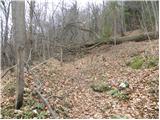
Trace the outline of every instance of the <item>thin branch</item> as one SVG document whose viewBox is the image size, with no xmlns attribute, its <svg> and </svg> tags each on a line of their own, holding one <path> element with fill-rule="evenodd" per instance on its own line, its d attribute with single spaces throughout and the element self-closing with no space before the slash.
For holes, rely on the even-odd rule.
<svg viewBox="0 0 160 120">
<path fill-rule="evenodd" d="M 45 105 L 46 103 L 47 107 L 49 110 L 52 116 L 52 119 L 58 119 L 58 115 L 54 110 L 53 112 L 52 108 L 47 100 L 48 99 L 45 99 L 41 93 L 40 93 L 38 89 L 35 89 L 36 92 L 43 101 Z"/>
<path fill-rule="evenodd" d="M 1 77 L 1 79 L 11 70 L 15 67 L 16 67 L 17 64 L 9 68 L 5 71 Z"/>
<path fill-rule="evenodd" d="M 46 60 L 39 64 L 35 66 L 30 69 L 31 71 L 40 66 L 44 64 L 50 60 L 51 59 L 53 58 L 50 58 Z"/>
<path fill-rule="evenodd" d="M 33 50 L 31 47 L 30 52 L 26 63 L 28 64 L 31 59 L 32 50 Z"/>
<path fill-rule="evenodd" d="M 46 98 L 41 94 L 39 89 L 40 89 L 42 84 L 41 83 L 40 81 L 36 79 L 35 75 L 33 74 L 34 79 L 38 81 L 41 85 L 38 87 L 38 84 L 34 83 L 37 88 L 36 90 L 35 88 L 35 91 L 43 101 L 44 103 L 44 105 L 45 103 L 47 107 L 50 112 L 50 113 L 52 117 L 52 119 L 56 119 L 57 118 L 58 120 L 58 115 L 54 110 L 53 112 L 52 108 L 47 100 L 48 99 L 44 99 Z M 37 66 L 36 65 L 33 69 L 32 67 L 32 70 L 40 65 L 41 65 L 47 62 L 49 59 L 45 61 Z M 27 62 L 26 64 L 28 67 L 27 72 L 30 73 L 29 65 Z"/>
</svg>

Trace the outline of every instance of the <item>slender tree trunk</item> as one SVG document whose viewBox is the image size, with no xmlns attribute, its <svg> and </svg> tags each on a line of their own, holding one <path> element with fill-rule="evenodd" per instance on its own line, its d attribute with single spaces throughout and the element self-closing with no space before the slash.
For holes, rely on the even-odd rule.
<svg viewBox="0 0 160 120">
<path fill-rule="evenodd" d="M 155 33 L 157 33 L 159 31 L 158 22 L 158 16 L 156 15 L 159 15 L 155 12 L 157 12 L 156 9 L 157 8 L 155 3 L 154 5 L 154 2 L 156 1 L 151 1 L 151 3 L 153 11 L 155 22 Z M 155 35 L 156 35 L 157 34 L 155 34 Z"/>
<path fill-rule="evenodd" d="M 1 37 L 2 43 L 1 41 L 2 45 L 2 47 L 4 43 L 3 38 L 3 19 L 1 17 Z"/>
<path fill-rule="evenodd" d="M 30 51 L 33 47 L 32 43 L 33 45 L 32 34 L 32 29 L 33 17 L 34 7 L 35 1 L 31 1 L 30 4 L 30 13 L 29 14 L 30 18 L 29 29 L 29 33 L 28 38 L 26 42 L 26 50 L 25 48 L 26 52 L 25 50 L 26 53 L 25 60 L 29 60 L 28 59 L 30 52 Z M 31 60 L 28 61 L 31 62 Z"/>
<path fill-rule="evenodd" d="M 14 29 L 14 33 L 13 37 L 15 41 L 16 45 L 17 61 L 17 74 L 16 91 L 16 100 L 15 107 L 16 109 L 20 109 L 23 104 L 23 100 L 24 86 L 24 46 L 26 39 L 25 21 L 25 1 L 12 1 L 12 20 Z"/>
<path fill-rule="evenodd" d="M 114 17 L 114 29 L 113 27 L 114 31 L 114 45 L 116 45 L 116 30 L 117 32 L 116 27 L 117 27 L 116 24 L 116 17 Z"/>
<path fill-rule="evenodd" d="M 114 45 L 116 45 L 116 19 L 114 17 Z"/>
<path fill-rule="evenodd" d="M 124 36 L 124 32 L 126 32 L 125 26 L 124 13 L 124 5 L 122 4 L 124 4 L 122 0 L 121 2 L 121 7 L 122 5 L 121 10 L 121 35 Z"/>
<path fill-rule="evenodd" d="M 6 22 L 5 27 L 4 39 L 5 45 L 4 43 L 5 47 L 6 47 L 8 39 L 8 30 L 9 32 L 8 27 L 8 22 L 10 10 L 10 1 L 7 9 L 5 15 Z"/>
</svg>

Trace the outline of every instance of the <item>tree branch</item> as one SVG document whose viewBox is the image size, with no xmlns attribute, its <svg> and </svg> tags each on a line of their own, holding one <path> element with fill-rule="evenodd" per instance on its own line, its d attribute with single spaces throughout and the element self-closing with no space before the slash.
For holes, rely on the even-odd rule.
<svg viewBox="0 0 160 120">
<path fill-rule="evenodd" d="M 16 67 L 17 64 L 9 68 L 5 71 L 1 77 L 1 79 L 11 70 L 15 67 Z"/>
<path fill-rule="evenodd" d="M 45 99 L 39 91 L 38 89 L 35 89 L 36 92 L 43 101 L 45 105 L 46 104 L 47 107 L 51 114 L 53 120 L 54 119 L 58 119 L 58 115 L 54 110 L 53 112 L 52 108 L 47 100 L 48 99 Z"/>
</svg>

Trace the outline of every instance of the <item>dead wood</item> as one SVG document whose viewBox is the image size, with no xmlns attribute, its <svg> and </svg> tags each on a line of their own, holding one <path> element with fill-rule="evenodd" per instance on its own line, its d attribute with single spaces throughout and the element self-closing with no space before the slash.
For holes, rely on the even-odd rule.
<svg viewBox="0 0 160 120">
<path fill-rule="evenodd" d="M 47 102 L 47 98 L 46 100 L 45 98 L 39 91 L 39 89 L 35 89 L 36 92 L 43 101 L 44 103 L 47 107 L 50 112 L 50 113 L 52 117 L 52 119 L 57 119 L 58 118 L 58 114 L 54 111 L 53 110 L 48 101 Z"/>
</svg>

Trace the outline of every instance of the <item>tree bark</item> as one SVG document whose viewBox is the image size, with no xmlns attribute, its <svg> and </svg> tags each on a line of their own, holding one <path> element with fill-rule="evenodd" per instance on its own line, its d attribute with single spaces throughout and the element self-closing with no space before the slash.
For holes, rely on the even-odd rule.
<svg viewBox="0 0 160 120">
<path fill-rule="evenodd" d="M 146 34 L 142 33 L 140 34 L 132 35 L 121 37 L 117 37 L 116 40 L 117 45 L 118 44 L 128 41 L 133 41 L 138 42 L 146 40 L 148 40 L 148 35 L 150 38 L 151 39 L 156 39 L 159 37 L 155 36 L 155 32 L 149 32 Z M 109 38 L 110 39 L 105 42 L 112 44 L 113 44 L 113 38 Z"/>
<path fill-rule="evenodd" d="M 28 38 L 26 42 L 26 49 L 25 53 L 26 51 L 25 60 L 27 60 L 30 54 L 30 51 L 33 47 L 32 32 L 33 16 L 34 8 L 35 4 L 34 6 L 35 2 L 36 1 L 31 1 L 29 5 L 30 5 L 29 18 L 30 16 L 29 27 L 29 31 Z M 29 63 L 31 60 L 30 58 Z"/>
<path fill-rule="evenodd" d="M 13 37 L 15 41 L 16 45 L 17 61 L 17 73 L 16 90 L 16 98 L 15 107 L 16 109 L 20 109 L 23 104 L 23 100 L 24 86 L 24 46 L 26 39 L 25 21 L 25 1 L 12 1 L 12 19 L 14 30 Z"/>
<path fill-rule="evenodd" d="M 116 44 L 120 44 L 124 42 L 131 41 L 139 42 L 142 41 L 148 40 L 148 35 L 150 38 L 150 40 L 158 39 L 158 36 L 155 36 L 155 32 L 149 32 L 146 34 L 143 33 L 139 34 L 126 36 L 120 37 L 116 37 Z M 105 44 L 114 44 L 114 37 L 110 37 L 109 39 L 101 41 L 102 42 L 89 43 L 82 46 L 80 47 L 86 47 L 93 48 L 100 45 Z M 158 35 L 158 32 L 157 33 Z"/>
</svg>

